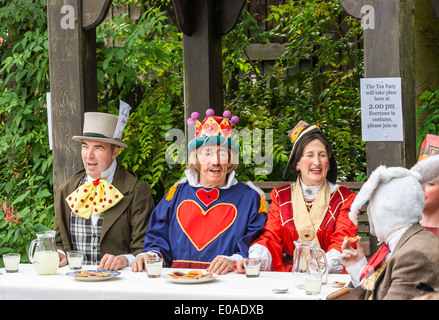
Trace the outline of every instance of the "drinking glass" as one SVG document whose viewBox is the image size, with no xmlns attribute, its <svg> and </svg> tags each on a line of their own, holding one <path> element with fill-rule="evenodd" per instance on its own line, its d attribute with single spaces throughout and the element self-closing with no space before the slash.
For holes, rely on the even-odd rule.
<svg viewBox="0 0 439 320">
<path fill-rule="evenodd" d="M 18 272 L 20 260 L 21 255 L 18 253 L 6 253 L 8 254 L 3 254 L 3 259 L 5 270 L 8 273 L 14 273 Z"/>
<path fill-rule="evenodd" d="M 261 259 L 259 258 L 245 258 L 244 261 L 244 265 L 246 276 L 251 278 L 254 277 L 259 277 L 261 264 Z"/>
</svg>

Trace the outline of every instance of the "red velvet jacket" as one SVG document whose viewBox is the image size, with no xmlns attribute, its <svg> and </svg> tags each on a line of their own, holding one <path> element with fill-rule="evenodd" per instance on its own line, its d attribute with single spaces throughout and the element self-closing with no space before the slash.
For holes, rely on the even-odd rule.
<svg viewBox="0 0 439 320">
<path fill-rule="evenodd" d="M 259 244 L 264 246 L 270 251 L 272 258 L 273 271 L 291 271 L 292 267 L 292 261 L 284 256 L 293 256 L 295 247 L 294 243 L 298 238 L 298 234 L 294 223 L 293 208 L 291 202 L 293 185 L 287 185 L 273 189 L 271 193 L 271 197 L 272 201 L 268 215 L 268 219 L 263 231 L 262 236 L 253 244 Z M 358 227 L 353 224 L 349 218 L 350 207 L 356 195 L 346 187 L 338 186 L 331 194 L 329 206 L 326 215 L 321 224 L 317 232 L 317 236 L 321 247 L 325 252 L 335 249 L 341 252 L 341 247 L 344 237 L 354 237 L 357 233 Z"/>
</svg>

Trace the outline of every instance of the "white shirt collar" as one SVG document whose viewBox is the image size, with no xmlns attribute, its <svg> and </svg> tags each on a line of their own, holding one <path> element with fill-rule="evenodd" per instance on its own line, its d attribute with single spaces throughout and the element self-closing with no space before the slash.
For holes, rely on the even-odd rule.
<svg viewBox="0 0 439 320">
<path fill-rule="evenodd" d="M 323 183 L 317 186 L 306 186 L 300 179 L 301 189 L 302 187 L 302 192 L 304 199 L 309 200 L 313 200 L 316 198 L 319 191 Z M 330 187 L 330 191 L 331 193 L 336 189 L 337 185 L 332 183 L 328 182 Z"/>
<path fill-rule="evenodd" d="M 408 226 L 404 227 L 403 227 L 393 232 L 387 237 L 386 242 L 388 246 L 390 251 L 389 253 L 393 252 L 397 244 L 405 232 L 409 229 L 411 225 Z"/>
<path fill-rule="evenodd" d="M 115 158 L 112 163 L 107 170 L 106 170 L 101 173 L 101 179 L 105 179 L 107 182 L 112 183 L 114 176 L 117 164 L 117 162 Z M 87 181 L 92 181 L 97 180 L 87 175 Z"/>
<path fill-rule="evenodd" d="M 203 187 L 203 186 L 199 184 L 199 180 L 197 171 L 194 169 L 189 169 L 185 171 L 185 174 L 188 180 L 189 185 L 193 187 Z M 235 178 L 235 171 L 232 171 L 232 172 L 228 174 L 227 183 L 224 187 L 219 187 L 219 189 L 227 189 L 234 185 L 238 183 L 238 182 Z"/>
</svg>

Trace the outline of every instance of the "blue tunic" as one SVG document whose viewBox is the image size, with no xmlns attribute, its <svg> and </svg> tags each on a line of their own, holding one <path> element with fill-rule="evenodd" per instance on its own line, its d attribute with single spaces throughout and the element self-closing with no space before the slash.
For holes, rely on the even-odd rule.
<svg viewBox="0 0 439 320">
<path fill-rule="evenodd" d="M 258 192 L 243 183 L 239 182 L 227 189 L 211 189 L 199 187 L 193 187 L 187 183 L 180 184 L 172 198 L 168 201 L 165 197 L 161 200 L 152 213 L 149 226 L 145 236 L 144 247 L 144 252 L 157 251 L 163 256 L 166 266 L 186 268 L 207 268 L 212 260 L 219 255 L 231 256 L 237 254 L 247 258 L 249 245 L 258 238 L 267 218 L 266 212 L 259 213 L 261 197 Z"/>
</svg>

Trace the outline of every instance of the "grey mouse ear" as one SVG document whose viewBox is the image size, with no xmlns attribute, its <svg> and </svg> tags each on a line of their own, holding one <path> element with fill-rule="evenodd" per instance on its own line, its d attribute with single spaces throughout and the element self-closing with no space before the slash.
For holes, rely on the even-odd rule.
<svg viewBox="0 0 439 320">
<path fill-rule="evenodd" d="M 420 161 L 411 168 L 410 171 L 419 173 L 420 177 L 420 183 L 423 184 L 436 178 L 439 177 L 439 155 L 434 155 Z"/>
<path fill-rule="evenodd" d="M 372 197 L 376 191 L 381 185 L 389 183 L 391 180 L 404 177 L 410 176 L 414 176 L 418 181 L 420 177 L 419 173 L 412 171 L 402 167 L 387 167 L 382 165 L 376 168 L 372 173 L 369 178 L 364 184 L 357 195 L 351 206 L 351 210 L 349 214 L 350 219 L 356 226 L 358 222 L 357 216 L 361 208 L 366 202 L 370 201 Z"/>
<path fill-rule="evenodd" d="M 349 216 L 350 220 L 355 224 L 353 225 L 358 225 L 358 219 L 357 217 L 359 213 L 362 206 L 367 202 L 368 202 L 372 195 L 380 184 L 382 179 L 382 175 L 387 168 L 387 167 L 382 165 L 376 168 L 372 173 L 367 181 L 363 185 L 353 202 L 350 209 Z"/>
</svg>

